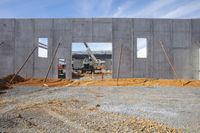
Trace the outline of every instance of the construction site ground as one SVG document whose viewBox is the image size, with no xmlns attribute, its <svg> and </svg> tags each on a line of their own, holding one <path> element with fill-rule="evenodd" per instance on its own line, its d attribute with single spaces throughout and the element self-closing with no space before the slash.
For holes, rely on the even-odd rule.
<svg viewBox="0 0 200 133">
<path fill-rule="evenodd" d="M 14 84 L 13 86 L 44 86 L 53 87 L 72 86 L 144 86 L 151 87 L 162 86 L 171 87 L 169 86 L 176 87 L 191 87 L 200 88 L 200 80 L 196 80 L 170 79 L 161 79 L 143 78 L 120 78 L 119 80 L 110 78 L 104 78 L 102 81 L 102 76 L 100 75 L 93 77 L 87 76 L 82 77 L 79 79 L 68 80 L 64 79 L 47 79 L 46 83 L 45 81 L 44 83 L 44 79 L 40 78 L 36 78 L 26 79 L 25 82 L 19 82 Z"/>
<path fill-rule="evenodd" d="M 173 132 L 187 132 L 198 133 L 200 130 L 200 80 L 184 80 L 150 79 L 146 78 L 114 79 L 106 78 L 102 80 L 100 73 L 96 79 L 90 75 L 86 76 L 80 80 L 52 79 L 48 79 L 45 83 L 43 79 L 24 79 L 18 75 L 13 85 L 9 85 L 9 89 L 0 89 L 0 132 L 73 132 L 140 132 Z M 3 83 L 10 80 L 13 76 L 9 76 L 2 79 Z"/>
</svg>

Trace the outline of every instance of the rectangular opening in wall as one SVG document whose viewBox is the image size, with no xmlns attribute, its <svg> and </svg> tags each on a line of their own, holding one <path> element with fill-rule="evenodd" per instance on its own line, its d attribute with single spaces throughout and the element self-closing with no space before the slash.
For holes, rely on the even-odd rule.
<svg viewBox="0 0 200 133">
<path fill-rule="evenodd" d="M 147 38 L 137 38 L 137 58 L 147 58 Z"/>
<path fill-rule="evenodd" d="M 112 43 L 108 42 L 73 42 L 72 45 L 72 69 L 73 67 L 72 78 L 75 79 L 99 79 L 106 78 L 104 79 L 112 78 Z"/>
<path fill-rule="evenodd" d="M 66 78 L 66 62 L 64 58 L 59 58 L 58 61 L 58 78 Z"/>
<path fill-rule="evenodd" d="M 43 58 L 48 58 L 48 38 L 38 38 L 38 57 Z"/>
</svg>

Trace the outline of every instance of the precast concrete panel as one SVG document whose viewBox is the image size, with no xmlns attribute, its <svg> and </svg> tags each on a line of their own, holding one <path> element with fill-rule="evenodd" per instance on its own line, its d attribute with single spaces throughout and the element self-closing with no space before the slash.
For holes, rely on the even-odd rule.
<svg viewBox="0 0 200 133">
<path fill-rule="evenodd" d="M 66 76 L 67 78 L 71 78 L 71 69 L 72 71 L 71 64 L 71 55 L 72 47 L 71 49 L 72 41 L 72 20 L 59 19 L 55 19 L 57 20 L 54 20 L 54 24 L 53 29 L 54 27 L 53 38 L 53 49 L 54 49 L 53 53 L 55 52 L 56 48 L 60 42 L 61 44 L 58 49 L 56 56 L 54 60 L 53 67 L 53 77 L 56 78 L 58 77 L 58 72 L 57 67 L 59 58 L 65 59 L 66 65 Z"/>
<path fill-rule="evenodd" d="M 173 63 L 173 59 L 172 44 L 172 21 L 170 20 L 153 20 L 154 29 L 153 30 L 154 41 L 153 48 L 153 64 L 155 64 L 151 67 L 153 67 L 153 74 L 152 76 L 156 78 L 173 78 L 174 76 L 174 74 L 171 67 L 170 66 L 168 61 L 167 58 L 169 58 L 170 62 Z M 161 46 L 161 41 L 163 44 L 164 50 L 163 50 Z M 167 57 L 164 52 L 165 51 L 167 55 Z"/>
<path fill-rule="evenodd" d="M 92 19 L 76 19 L 72 20 L 72 41 L 75 42 L 92 42 Z"/>
<path fill-rule="evenodd" d="M 151 77 L 151 72 L 150 74 L 151 69 L 152 53 L 152 20 L 150 19 L 133 19 L 133 25 L 132 23 L 133 31 L 133 56 L 132 54 L 133 58 L 133 77 Z M 147 40 L 147 58 L 137 58 L 137 38 L 146 38 Z"/>
<path fill-rule="evenodd" d="M 26 58 L 30 53 L 34 47 L 38 46 L 38 38 L 48 38 L 48 58 L 42 58 L 38 57 L 38 50 L 36 50 L 34 54 L 19 74 L 25 77 L 45 77 L 57 46 L 60 42 L 61 43 L 49 74 L 49 78 L 57 78 L 57 67 L 59 58 L 64 58 L 66 61 L 66 78 L 71 78 L 71 74 L 72 70 L 71 61 L 72 42 L 112 42 L 113 50 L 112 60 L 113 78 L 117 78 L 119 63 L 120 62 L 119 78 L 141 77 L 162 78 L 176 78 L 161 46 L 160 41 L 162 41 L 164 46 L 165 51 L 172 65 L 177 69 L 177 73 L 180 78 L 195 79 L 199 79 L 200 63 L 199 59 L 200 55 L 200 19 L 158 19 L 112 18 L 79 18 L 73 19 L 0 19 L 0 43 L 4 41 L 6 43 L 0 46 L 0 77 L 16 72 L 24 62 Z M 148 48 L 146 59 L 137 59 L 136 40 L 138 38 L 147 38 Z M 121 60 L 119 60 L 121 48 L 122 48 Z"/>
<path fill-rule="evenodd" d="M 14 58 L 15 62 L 15 72 L 19 70 L 20 68 L 24 63 L 26 59 L 32 51 L 33 50 L 35 46 L 34 37 L 34 24 L 33 20 L 23 19 L 18 19 L 20 20 L 15 20 L 15 54 Z M 28 61 L 24 67 L 20 72 L 20 76 L 21 75 L 25 77 L 33 77 L 33 67 L 34 55 L 32 55 L 30 59 Z M 33 53 L 36 54 L 36 53 L 37 52 Z"/>
<path fill-rule="evenodd" d="M 0 22 L 0 54 L 0 77 L 2 77 L 12 73 L 14 73 L 14 69 L 15 69 L 14 65 L 14 61 L 15 43 L 14 39 L 15 35 L 14 36 L 15 21 L 12 19 L 1 19 Z"/>
<path fill-rule="evenodd" d="M 195 20 L 191 20 L 191 37 L 192 35 L 191 39 L 192 53 L 192 66 L 194 67 L 190 68 L 193 70 L 193 78 L 196 79 L 200 79 L 200 20 L 198 19 L 193 19 Z"/>
<path fill-rule="evenodd" d="M 53 19 L 35 19 L 34 22 L 35 31 L 34 29 L 35 35 L 34 42 L 35 46 L 38 46 L 38 38 L 48 38 L 48 58 L 44 58 L 38 57 L 38 48 L 36 51 L 34 57 L 34 77 L 40 78 L 41 77 L 45 77 L 47 72 L 52 59 L 53 53 Z M 52 72 L 53 71 L 51 67 L 49 74 L 49 78 L 52 78 L 53 75 Z"/>
<path fill-rule="evenodd" d="M 132 71 L 131 73 L 132 67 L 132 66 L 130 62 L 131 58 L 132 46 L 132 41 L 131 37 L 132 35 L 131 31 L 132 21 L 131 19 L 113 19 L 113 56 L 113 76 L 115 79 L 118 75 L 118 72 L 119 72 L 119 77 L 123 78 L 127 77 L 126 78 L 132 77 Z M 119 63 L 120 63 L 120 67 L 119 71 L 118 70 Z M 120 52 L 121 54 L 121 61 L 120 58 Z"/>
<path fill-rule="evenodd" d="M 173 49 L 174 61 L 174 67 L 177 73 L 178 77 L 178 78 L 183 79 L 191 79 L 192 77 L 192 69 L 190 69 L 194 66 L 192 66 L 191 57 L 191 50 L 189 49 Z"/>
<path fill-rule="evenodd" d="M 173 43 L 171 44 L 173 44 L 173 48 L 188 48 L 192 46 L 190 46 L 191 42 L 191 20 L 173 20 L 172 23 L 173 23 L 172 32 Z"/>
<path fill-rule="evenodd" d="M 92 19 L 92 41 L 95 42 L 112 42 L 112 19 Z"/>
</svg>

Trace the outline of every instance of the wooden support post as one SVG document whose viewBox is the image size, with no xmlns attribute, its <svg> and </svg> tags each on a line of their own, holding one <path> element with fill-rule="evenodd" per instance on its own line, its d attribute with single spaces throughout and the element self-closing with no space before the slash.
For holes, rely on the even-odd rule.
<svg viewBox="0 0 200 133">
<path fill-rule="evenodd" d="M 160 41 L 161 47 L 163 51 L 168 62 L 170 66 L 173 71 L 173 72 L 176 77 L 177 80 L 178 78 L 178 76 L 175 69 L 172 64 L 170 60 L 168 55 L 167 54 L 162 41 Z"/>
<path fill-rule="evenodd" d="M 120 70 L 121 61 L 122 51 L 122 43 L 121 45 L 119 57 L 118 67 L 117 74 L 117 87 L 118 85 L 119 76 Z"/>
<path fill-rule="evenodd" d="M 54 54 L 51 62 L 46 75 L 44 82 L 46 82 L 47 79 L 51 68 L 53 64 L 54 59 L 57 53 L 58 49 L 61 44 L 60 42 L 57 46 L 56 50 Z"/>
<path fill-rule="evenodd" d="M 36 46 L 29 55 L 23 64 L 20 68 L 16 73 L 15 75 L 14 73 L 14 75 L 10 81 L 9 83 L 13 83 L 11 82 L 15 79 L 16 75 L 20 74 L 19 73 L 28 61 L 29 59 L 37 48 L 37 46 Z"/>
</svg>

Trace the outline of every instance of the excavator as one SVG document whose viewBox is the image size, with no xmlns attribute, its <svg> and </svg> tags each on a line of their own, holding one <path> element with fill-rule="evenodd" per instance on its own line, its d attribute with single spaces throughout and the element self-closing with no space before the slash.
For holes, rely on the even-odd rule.
<svg viewBox="0 0 200 133">
<path fill-rule="evenodd" d="M 84 59 L 83 61 L 81 70 L 83 74 L 84 73 L 89 72 L 94 73 L 98 71 L 98 72 L 102 72 L 102 71 L 105 67 L 105 61 L 103 61 L 99 59 L 96 58 L 86 42 L 84 42 L 85 48 L 86 46 L 86 51 L 89 56 L 89 57 Z"/>
</svg>

